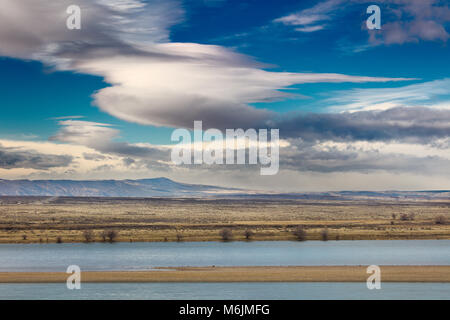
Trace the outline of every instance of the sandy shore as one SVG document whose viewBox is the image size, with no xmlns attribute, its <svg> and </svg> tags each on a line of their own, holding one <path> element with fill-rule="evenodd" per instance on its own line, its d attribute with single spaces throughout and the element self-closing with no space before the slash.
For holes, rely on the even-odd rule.
<svg viewBox="0 0 450 320">
<path fill-rule="evenodd" d="M 100 283 L 153 282 L 365 282 L 369 276 L 366 272 L 366 266 L 290 266 L 288 267 L 191 267 L 163 268 L 152 271 L 122 271 L 82 272 L 82 282 Z M 381 281 L 386 282 L 450 282 L 450 266 L 381 266 Z M 66 282 L 68 274 L 61 272 L 0 272 L 0 283 L 57 283 Z"/>
</svg>

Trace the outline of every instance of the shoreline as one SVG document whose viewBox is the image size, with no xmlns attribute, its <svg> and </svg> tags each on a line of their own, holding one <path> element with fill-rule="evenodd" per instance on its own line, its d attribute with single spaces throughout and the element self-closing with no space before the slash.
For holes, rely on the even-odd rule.
<svg viewBox="0 0 450 320">
<path fill-rule="evenodd" d="M 119 238 L 112 242 L 106 241 L 93 241 L 87 242 L 80 239 L 74 239 L 58 242 L 57 240 L 47 241 L 41 241 L 33 239 L 30 239 L 19 241 L 0 239 L 0 244 L 54 244 L 72 243 L 73 244 L 92 244 L 105 243 L 109 244 L 120 243 L 179 243 L 202 242 L 223 242 L 227 243 L 238 242 L 255 242 L 278 241 L 303 242 L 312 241 L 321 241 L 325 242 L 342 241 L 363 241 L 404 240 L 450 240 L 450 234 L 444 234 L 437 236 L 417 235 L 411 234 L 387 236 L 381 235 L 359 235 L 355 236 L 345 235 L 340 235 L 338 239 L 332 238 L 325 240 L 321 239 L 320 235 L 310 235 L 304 240 L 299 240 L 290 235 L 286 236 L 274 236 L 256 237 L 246 241 L 245 237 L 235 238 L 231 240 L 224 241 L 217 236 L 185 238 L 181 241 L 173 238 L 169 239 L 139 238 L 133 239 L 132 237 L 127 239 Z"/>
<path fill-rule="evenodd" d="M 206 282 L 365 282 L 370 275 L 366 271 L 368 266 L 296 266 L 274 267 L 212 267 L 162 267 L 147 271 L 87 271 L 81 273 L 81 283 L 130 283 L 175 282 L 197 283 Z M 381 266 L 381 282 L 431 282 L 450 283 L 450 266 L 411 266 Z M 0 272 L 0 283 L 65 283 L 70 275 L 64 272 Z"/>
</svg>

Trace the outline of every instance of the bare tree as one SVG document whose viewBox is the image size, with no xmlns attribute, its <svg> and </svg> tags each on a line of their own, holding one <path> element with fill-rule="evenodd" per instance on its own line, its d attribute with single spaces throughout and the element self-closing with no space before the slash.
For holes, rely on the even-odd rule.
<svg viewBox="0 0 450 320">
<path fill-rule="evenodd" d="M 84 238 L 86 243 L 92 242 L 94 239 L 94 235 L 92 231 L 90 230 L 85 230 L 83 233 Z"/>
<path fill-rule="evenodd" d="M 176 236 L 178 242 L 182 242 L 183 240 L 183 235 L 179 233 L 177 233 Z"/>
<path fill-rule="evenodd" d="M 302 226 L 298 226 L 294 231 L 293 233 L 295 237 L 296 237 L 298 241 L 306 241 L 306 232 L 303 228 Z"/>
<path fill-rule="evenodd" d="M 251 240 L 254 235 L 254 232 L 248 229 L 246 231 L 245 229 L 244 235 L 246 239 L 247 240 Z"/>
<path fill-rule="evenodd" d="M 118 235 L 118 232 L 114 230 L 104 230 L 102 234 L 103 241 L 109 241 L 111 243 L 115 242 Z"/>
<path fill-rule="evenodd" d="M 231 229 L 227 228 L 223 229 L 219 233 L 221 237 L 223 241 L 231 241 L 233 236 L 232 233 Z"/>
<path fill-rule="evenodd" d="M 326 228 L 322 230 L 321 233 L 321 240 L 324 241 L 328 241 L 329 237 L 329 235 L 328 228 L 327 230 Z"/>
</svg>

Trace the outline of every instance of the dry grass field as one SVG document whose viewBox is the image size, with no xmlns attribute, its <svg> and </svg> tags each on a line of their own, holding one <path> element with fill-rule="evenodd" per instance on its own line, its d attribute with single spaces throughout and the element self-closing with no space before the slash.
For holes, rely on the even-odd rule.
<svg viewBox="0 0 450 320">
<path fill-rule="evenodd" d="M 90 198 L 1 197 L 0 202 L 0 243 L 27 243 L 82 242 L 91 236 L 93 241 L 105 241 L 102 235 L 105 230 L 114 230 L 117 234 L 116 241 L 221 241 L 224 237 L 230 240 L 297 240 L 294 232 L 300 225 L 307 240 L 316 240 L 325 238 L 329 240 L 386 239 L 450 239 L 450 201 L 395 201 L 379 200 L 375 201 L 285 200 L 156 199 Z"/>
</svg>

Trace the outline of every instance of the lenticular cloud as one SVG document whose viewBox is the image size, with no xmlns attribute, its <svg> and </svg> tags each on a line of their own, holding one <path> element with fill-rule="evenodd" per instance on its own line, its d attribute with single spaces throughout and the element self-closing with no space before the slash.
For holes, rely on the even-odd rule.
<svg viewBox="0 0 450 320">
<path fill-rule="evenodd" d="M 66 29 L 67 7 L 71 5 L 71 1 L 31 0 L 4 0 L 2 3 L 9 15 L 0 13 L 0 55 L 24 59 L 38 60 L 61 70 L 68 70 L 101 76 L 111 85 L 93 94 L 94 103 L 102 110 L 122 120 L 148 125 L 176 127 L 192 127 L 194 120 L 202 120 L 206 127 L 227 128 L 256 126 L 273 118 L 273 112 L 253 107 L 252 103 L 273 101 L 290 96 L 283 89 L 295 84 L 319 82 L 377 82 L 409 80 L 402 78 L 387 78 L 326 74 L 273 72 L 263 70 L 264 66 L 234 51 L 218 46 L 189 43 L 171 43 L 169 36 L 170 27 L 183 20 L 183 12 L 177 1 L 153 1 L 145 2 L 137 0 L 94 1 L 82 0 L 78 1 L 81 11 L 81 30 L 70 30 Z"/>
</svg>

